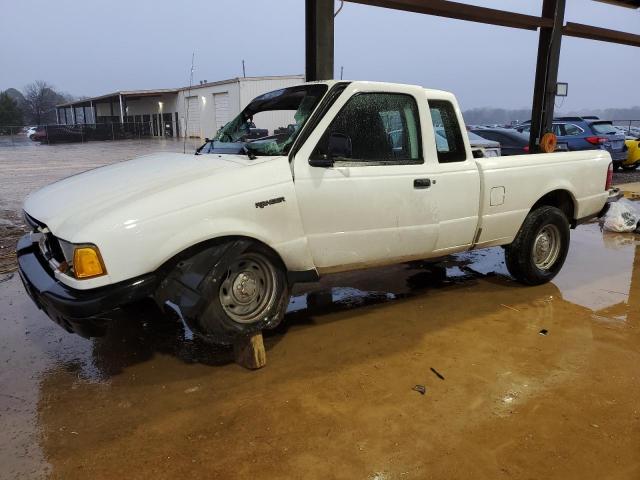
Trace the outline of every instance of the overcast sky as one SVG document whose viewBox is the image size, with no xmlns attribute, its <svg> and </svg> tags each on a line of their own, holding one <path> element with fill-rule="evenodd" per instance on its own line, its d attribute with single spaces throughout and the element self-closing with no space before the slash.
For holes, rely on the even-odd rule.
<svg viewBox="0 0 640 480">
<path fill-rule="evenodd" d="M 119 90 L 187 86 L 192 50 L 196 57 L 195 80 L 220 80 L 241 75 L 241 60 L 245 58 L 248 76 L 304 73 L 304 0 L 181 0 L 177 2 L 142 0 L 110 0 L 105 2 L 61 0 L 2 0 L 0 31 L 0 90 L 24 85 L 39 78 L 70 94 L 92 96 Z M 530 107 L 536 59 L 538 33 L 346 3 L 336 20 L 336 76 L 344 65 L 345 78 L 401 82 L 454 91 L 464 109 L 487 106 L 511 108 Z M 569 82 L 569 95 L 561 110 L 640 105 L 640 48 L 564 37 L 559 80 Z M 566 20 L 640 34 L 640 12 L 587 0 L 567 0 Z M 540 14 L 541 0 L 460 0 L 475 4 L 536 15 Z"/>
</svg>

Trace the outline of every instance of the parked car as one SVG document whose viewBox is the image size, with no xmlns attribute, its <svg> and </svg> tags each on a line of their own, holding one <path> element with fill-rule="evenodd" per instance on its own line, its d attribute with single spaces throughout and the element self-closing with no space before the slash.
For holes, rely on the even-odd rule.
<svg viewBox="0 0 640 480">
<path fill-rule="evenodd" d="M 26 134 L 27 138 L 32 139 L 33 135 L 35 134 L 38 127 L 34 126 L 30 126 L 32 127 L 27 127 L 25 131 L 25 136 Z"/>
<path fill-rule="evenodd" d="M 473 149 L 477 148 L 481 150 L 484 157 L 497 157 L 502 155 L 501 150 L 501 145 L 499 142 L 486 139 L 476 134 L 471 131 L 468 131 L 467 134 L 471 148 Z"/>
<path fill-rule="evenodd" d="M 614 127 L 612 122 L 601 120 L 595 116 L 583 116 L 581 117 L 556 117 L 553 122 L 553 131 L 557 136 L 559 145 L 564 145 L 568 151 L 575 151 L 597 149 L 603 149 L 608 151 L 612 157 L 614 170 L 620 167 L 627 157 L 627 148 L 625 144 L 625 136 Z M 526 132 L 530 131 L 530 121 L 518 127 L 518 131 Z"/>
<path fill-rule="evenodd" d="M 327 81 L 289 87 L 257 97 L 211 141 L 208 155 L 161 153 L 88 171 L 65 179 L 31 194 L 24 203 L 25 220 L 32 230 L 17 243 L 19 274 L 35 304 L 66 329 L 90 336 L 102 333 L 113 311 L 131 302 L 149 297 L 188 324 L 195 334 L 211 342 L 224 343 L 279 325 L 286 311 L 290 286 L 297 282 L 317 281 L 321 275 L 412 260 L 433 259 L 472 249 L 504 246 L 508 271 L 522 284 L 535 285 L 550 281 L 561 269 L 569 249 L 570 229 L 603 212 L 612 178 L 610 154 L 604 150 L 515 156 L 511 158 L 473 158 L 457 99 L 450 93 L 413 86 L 386 83 Z M 289 136 L 242 142 L 240 126 L 255 114 L 268 110 L 294 113 L 299 127 Z M 389 133 L 402 128 L 402 141 L 393 146 Z M 433 130 L 443 127 L 445 142 L 437 141 Z"/>
<path fill-rule="evenodd" d="M 499 142 L 486 139 L 468 130 L 467 134 L 472 151 L 477 150 L 481 151 L 483 157 L 494 157 L 501 156 L 501 146 Z M 436 143 L 440 145 L 447 141 L 444 128 L 436 128 Z"/>
<path fill-rule="evenodd" d="M 497 128 L 480 128 L 470 131 L 473 133 L 483 138 L 497 142 L 500 144 L 502 156 L 519 155 L 529 152 L 529 136 L 513 129 Z"/>
<path fill-rule="evenodd" d="M 623 133 L 627 136 L 628 139 L 630 137 L 635 139 L 636 138 L 640 138 L 640 127 L 633 125 L 614 125 L 616 126 L 614 127 Z"/>
<path fill-rule="evenodd" d="M 91 130 L 88 126 L 82 125 L 58 125 L 54 124 L 36 128 L 36 132 L 30 137 L 34 141 L 51 144 L 61 142 L 79 142 L 87 140 L 90 136 Z"/>
<path fill-rule="evenodd" d="M 627 147 L 627 156 L 626 160 L 622 163 L 622 168 L 626 170 L 635 170 L 640 164 L 640 137 L 638 138 L 634 138 L 626 139 L 625 143 Z"/>
<path fill-rule="evenodd" d="M 43 142 L 47 141 L 47 130 L 45 126 L 40 126 L 36 127 L 31 127 L 34 128 L 33 132 L 29 134 L 29 138 L 33 141 L 38 142 Z"/>
</svg>

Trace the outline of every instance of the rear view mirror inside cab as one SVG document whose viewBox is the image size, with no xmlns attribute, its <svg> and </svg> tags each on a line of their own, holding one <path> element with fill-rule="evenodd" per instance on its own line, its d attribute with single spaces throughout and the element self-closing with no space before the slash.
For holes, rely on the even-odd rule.
<svg viewBox="0 0 640 480">
<path fill-rule="evenodd" d="M 350 137 L 344 134 L 336 132 L 332 132 L 328 140 L 328 154 L 330 158 L 352 158 L 352 142 Z"/>
<path fill-rule="evenodd" d="M 338 158 L 351 158 L 353 150 L 351 138 L 347 135 L 332 131 L 330 135 L 325 135 L 315 149 L 309 161 L 311 166 L 327 168 L 333 166 L 334 160 Z"/>
</svg>

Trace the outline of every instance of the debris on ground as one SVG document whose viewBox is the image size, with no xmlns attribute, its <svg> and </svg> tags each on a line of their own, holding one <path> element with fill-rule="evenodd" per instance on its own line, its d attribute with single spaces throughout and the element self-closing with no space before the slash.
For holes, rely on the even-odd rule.
<svg viewBox="0 0 640 480">
<path fill-rule="evenodd" d="M 515 308 L 505 304 L 500 304 L 501 306 L 514 311 L 519 312 L 519 310 Z"/>
<path fill-rule="evenodd" d="M 439 379 L 444 380 L 445 380 L 444 376 L 439 373 L 439 372 L 432 367 L 430 369 Z"/>
<path fill-rule="evenodd" d="M 616 202 L 611 203 L 605 216 L 603 222 L 603 228 L 608 231 L 620 233 L 626 233 L 635 231 L 640 220 L 640 213 L 634 202 L 623 198 Z"/>
<path fill-rule="evenodd" d="M 548 334 L 548 330 L 546 329 L 541 329 L 539 332 L 540 335 L 546 336 Z"/>
<path fill-rule="evenodd" d="M 422 395 L 424 395 L 426 392 L 426 387 L 423 385 L 417 384 L 411 389 L 418 392 Z"/>
</svg>

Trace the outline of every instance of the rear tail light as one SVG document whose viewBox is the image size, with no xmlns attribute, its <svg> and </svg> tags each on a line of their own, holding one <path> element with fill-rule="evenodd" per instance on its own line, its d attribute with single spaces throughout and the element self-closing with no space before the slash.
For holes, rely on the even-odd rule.
<svg viewBox="0 0 640 480">
<path fill-rule="evenodd" d="M 605 191 L 607 191 L 612 187 L 613 175 L 613 166 L 611 162 L 608 167 L 606 179 Z"/>
<path fill-rule="evenodd" d="M 600 145 L 605 143 L 609 140 L 608 139 L 604 137 L 595 136 L 591 136 L 585 138 L 586 141 L 594 145 Z"/>
<path fill-rule="evenodd" d="M 528 153 L 529 151 L 529 146 L 527 145 L 523 147 L 524 152 Z"/>
</svg>

